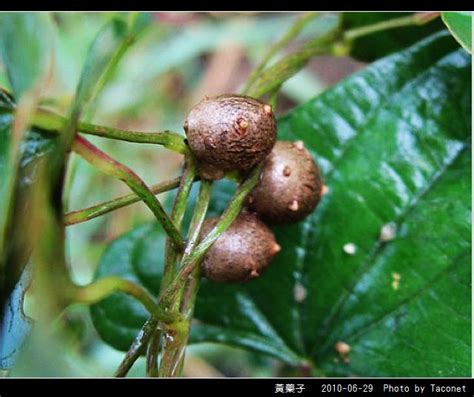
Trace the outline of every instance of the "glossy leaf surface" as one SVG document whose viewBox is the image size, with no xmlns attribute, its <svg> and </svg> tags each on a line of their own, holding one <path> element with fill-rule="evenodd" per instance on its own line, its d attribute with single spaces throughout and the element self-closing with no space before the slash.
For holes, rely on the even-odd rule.
<svg viewBox="0 0 474 397">
<path fill-rule="evenodd" d="M 471 60 L 464 50 L 458 48 L 446 32 L 429 38 L 403 51 L 381 60 L 347 79 L 279 120 L 279 139 L 302 140 L 318 162 L 329 190 L 315 212 L 301 223 L 273 228 L 282 250 L 268 271 L 257 280 L 241 285 L 215 284 L 204 279 L 199 293 L 191 339 L 195 342 L 221 342 L 244 347 L 268 354 L 294 365 L 308 364 L 327 375 L 380 376 L 469 376 L 471 372 L 471 199 L 471 153 L 470 142 L 471 120 Z M 163 235 L 155 225 L 147 225 L 119 238 L 109 247 L 100 264 L 97 277 L 114 273 L 140 282 L 154 294 L 158 290 L 163 252 Z M 141 305 L 118 293 L 92 308 L 94 324 L 104 340 L 116 348 L 126 350 L 147 316 Z M 214 190 L 213 214 L 222 211 L 234 187 L 229 182 L 219 182 Z M 334 351 L 338 340 L 349 344 L 352 350 L 347 358 Z M 351 256 L 343 247 L 353 243 L 356 252 Z"/>
<path fill-rule="evenodd" d="M 442 12 L 442 18 L 444 22 L 452 34 L 462 47 L 466 49 L 470 53 L 472 53 L 472 12 Z"/>
</svg>

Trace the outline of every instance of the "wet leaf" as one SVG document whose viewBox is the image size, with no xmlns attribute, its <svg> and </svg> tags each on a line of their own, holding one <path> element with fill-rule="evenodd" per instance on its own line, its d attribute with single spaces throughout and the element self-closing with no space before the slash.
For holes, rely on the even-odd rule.
<svg viewBox="0 0 474 397">
<path fill-rule="evenodd" d="M 467 52 L 472 53 L 472 12 L 442 12 L 442 18 L 444 22 L 454 37 Z"/>
<path fill-rule="evenodd" d="M 471 372 L 471 195 L 471 153 L 470 142 L 471 120 L 471 60 L 464 50 L 457 48 L 447 32 L 429 38 L 403 51 L 381 60 L 345 80 L 279 120 L 279 139 L 302 140 L 320 165 L 329 191 L 315 212 L 301 223 L 273 228 L 282 249 L 268 271 L 258 279 L 243 285 L 225 285 L 203 280 L 197 303 L 191 341 L 226 343 L 269 354 L 295 366 L 309 364 L 316 374 L 366 376 L 470 376 Z M 112 243 L 100 262 L 97 277 L 110 274 L 121 275 L 141 283 L 153 293 L 158 292 L 163 252 L 163 234 L 157 226 L 147 225 L 121 237 Z M 127 349 L 146 317 L 146 312 L 139 304 L 119 293 L 92 307 L 93 321 L 102 338 L 117 349 Z M 230 182 L 221 182 L 216 186 L 212 213 L 220 212 L 234 188 Z M 350 345 L 350 353 L 345 356 L 334 349 L 339 341 Z M 343 247 L 352 243 L 356 252 L 350 256 Z"/>
</svg>

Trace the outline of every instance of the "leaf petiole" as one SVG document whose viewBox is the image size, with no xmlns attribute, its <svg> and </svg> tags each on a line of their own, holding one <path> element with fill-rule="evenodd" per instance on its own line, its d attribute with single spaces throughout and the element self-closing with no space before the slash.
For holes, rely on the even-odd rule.
<svg viewBox="0 0 474 397">
<path fill-rule="evenodd" d="M 199 288 L 200 270 L 198 266 L 192 273 L 187 283 L 177 293 L 177 297 L 173 305 L 174 307 L 179 306 L 179 310 L 183 317 L 181 332 L 175 332 L 179 339 L 171 341 L 165 338 L 163 341 L 163 350 L 161 363 L 159 372 L 159 376 L 178 376 L 182 368 L 181 364 L 184 359 L 185 351 L 190 329 L 195 300 Z M 189 230 L 188 241 L 183 256 L 182 263 L 186 263 L 186 258 L 191 255 L 198 242 L 202 226 L 207 213 L 211 195 L 212 181 L 202 180 Z M 174 326 L 171 323 L 170 327 Z"/>
<path fill-rule="evenodd" d="M 91 164 L 106 174 L 118 178 L 127 184 L 136 194 L 140 196 L 153 213 L 171 239 L 175 247 L 179 250 L 184 249 L 184 241 L 176 227 L 164 210 L 161 204 L 148 187 L 138 175 L 128 167 L 112 158 L 108 155 L 82 137 L 78 135 L 73 144 L 73 150 Z"/>
<path fill-rule="evenodd" d="M 344 40 L 352 40 L 356 38 L 364 36 L 380 31 L 396 28 L 414 25 L 422 25 L 431 21 L 435 18 L 440 16 L 440 12 L 423 12 L 421 13 L 415 13 L 411 15 L 403 17 L 390 19 L 358 28 L 356 28 L 345 31 L 343 36 Z"/>
<path fill-rule="evenodd" d="M 159 303 L 164 307 L 169 307 L 171 303 L 176 297 L 179 291 L 181 291 L 188 279 L 191 273 L 199 266 L 207 251 L 223 232 L 227 230 L 240 212 L 248 195 L 259 181 L 260 174 L 263 167 L 263 162 L 252 170 L 248 177 L 239 187 L 215 226 L 204 239 L 194 249 L 186 258 L 183 258 L 182 265 L 178 273 L 163 295 Z"/>
<path fill-rule="evenodd" d="M 93 124 L 79 121 L 77 126 L 77 130 L 82 133 L 112 139 L 136 143 L 158 144 L 178 153 L 183 154 L 189 154 L 189 150 L 182 136 L 175 132 L 170 131 L 156 132 L 146 132 L 132 131 L 111 127 Z M 67 121 L 64 117 L 43 108 L 38 108 L 33 117 L 32 124 L 40 128 L 53 133 L 58 133 L 62 131 Z"/>
<path fill-rule="evenodd" d="M 115 198 L 111 200 L 100 203 L 87 208 L 70 212 L 65 215 L 65 225 L 68 226 L 84 222 L 95 218 L 118 209 L 132 204 L 142 200 L 142 199 L 137 193 L 133 193 Z M 175 178 L 170 180 L 158 183 L 149 187 L 149 190 L 156 195 L 176 188 L 179 184 L 180 178 Z M 196 177 L 194 181 L 198 180 Z"/>
<path fill-rule="evenodd" d="M 71 301 L 75 303 L 94 304 L 115 292 L 121 292 L 131 296 L 138 300 L 151 314 L 159 318 L 159 320 L 165 323 L 171 323 L 177 320 L 181 316 L 177 313 L 170 313 L 160 308 L 155 302 L 152 296 L 142 287 L 128 280 L 113 276 L 109 276 L 100 279 L 88 285 L 76 288 L 74 292 Z"/>
</svg>

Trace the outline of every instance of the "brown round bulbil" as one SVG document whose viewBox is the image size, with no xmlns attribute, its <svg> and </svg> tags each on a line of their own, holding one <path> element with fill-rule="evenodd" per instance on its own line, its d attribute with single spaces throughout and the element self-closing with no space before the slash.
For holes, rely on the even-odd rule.
<svg viewBox="0 0 474 397">
<path fill-rule="evenodd" d="M 273 233 L 268 227 L 253 214 L 244 212 L 239 215 L 228 229 L 222 233 L 208 251 L 202 263 L 202 274 L 207 278 L 217 282 L 244 282 L 257 277 L 268 267 L 274 257 L 280 250 Z M 206 236 L 216 224 L 219 218 L 210 218 L 204 223 L 201 236 Z"/>
<path fill-rule="evenodd" d="M 267 159 L 258 184 L 249 196 L 248 207 L 255 212 L 263 220 L 274 223 L 289 223 L 301 220 L 313 212 L 320 199 L 322 192 L 323 183 L 319 168 L 311 155 L 305 147 L 302 141 L 293 142 L 285 141 L 277 141 L 272 151 Z"/>
<path fill-rule="evenodd" d="M 189 112 L 184 124 L 184 128 L 190 148 L 196 156 L 202 162 L 201 177 L 208 179 L 219 179 L 223 177 L 225 171 L 238 170 L 247 171 L 262 161 L 270 152 L 276 142 L 276 123 L 271 106 L 250 97 L 237 95 L 222 95 L 217 97 L 204 99 Z"/>
</svg>

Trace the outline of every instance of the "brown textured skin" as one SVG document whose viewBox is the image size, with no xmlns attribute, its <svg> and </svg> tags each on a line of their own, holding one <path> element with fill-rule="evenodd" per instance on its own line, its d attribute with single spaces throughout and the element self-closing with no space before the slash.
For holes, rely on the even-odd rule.
<svg viewBox="0 0 474 397">
<path fill-rule="evenodd" d="M 244 282 L 256 277 L 266 269 L 279 249 L 272 231 L 261 221 L 255 215 L 248 213 L 241 213 L 227 230 L 223 233 L 220 236 L 208 251 L 202 263 L 202 274 L 207 278 L 217 282 Z M 205 221 L 202 231 L 202 236 L 206 236 L 215 225 L 219 218 L 212 218 Z"/>
<path fill-rule="evenodd" d="M 321 197 L 323 183 L 319 168 L 309 152 L 302 146 L 302 142 L 277 141 L 264 166 L 259 183 L 249 196 L 248 207 L 257 213 L 260 218 L 271 223 L 289 223 L 301 220 L 313 212 Z M 295 200 L 298 205 L 298 210 L 290 210 Z"/>
<path fill-rule="evenodd" d="M 204 99 L 190 111 L 185 121 L 184 126 L 190 148 L 193 152 L 205 165 L 202 170 L 204 178 L 213 179 L 220 179 L 225 171 L 236 170 L 249 170 L 262 161 L 270 152 L 276 142 L 276 122 L 270 106 L 250 97 L 235 95 L 222 95 L 217 97 Z M 214 170 L 221 171 L 214 174 Z"/>
</svg>

